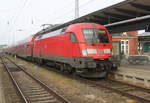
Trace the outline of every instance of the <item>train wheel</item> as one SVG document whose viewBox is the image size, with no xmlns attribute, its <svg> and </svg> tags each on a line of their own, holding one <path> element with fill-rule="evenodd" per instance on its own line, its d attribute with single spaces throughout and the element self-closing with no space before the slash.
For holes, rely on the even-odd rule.
<svg viewBox="0 0 150 103">
<path fill-rule="evenodd" d="M 61 64 L 60 69 L 60 71 L 64 72 L 65 68 L 65 64 Z"/>
<path fill-rule="evenodd" d="M 43 59 L 39 59 L 39 65 L 43 65 Z"/>
<path fill-rule="evenodd" d="M 42 65 L 43 64 L 43 60 L 41 59 L 37 59 L 36 62 L 38 65 Z"/>
<path fill-rule="evenodd" d="M 67 65 L 65 66 L 68 73 L 71 74 L 72 74 L 73 70 L 73 68 L 69 65 Z"/>
</svg>

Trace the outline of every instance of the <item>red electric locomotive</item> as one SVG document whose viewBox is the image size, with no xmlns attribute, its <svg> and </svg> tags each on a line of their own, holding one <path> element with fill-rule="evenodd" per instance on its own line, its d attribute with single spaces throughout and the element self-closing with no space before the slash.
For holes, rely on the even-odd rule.
<svg viewBox="0 0 150 103">
<path fill-rule="evenodd" d="M 54 66 L 59 66 L 61 71 L 75 72 L 80 75 L 82 76 L 91 77 L 105 77 L 108 72 L 112 70 L 112 68 L 116 66 L 116 65 L 111 62 L 110 59 L 112 55 L 111 51 L 112 47 L 112 44 L 111 37 L 107 29 L 103 26 L 98 24 L 90 23 L 80 23 L 76 24 L 73 24 L 61 29 L 53 31 L 43 34 L 40 35 L 35 38 L 33 50 L 33 56 L 34 60 L 39 62 L 40 63 L 46 62 L 47 61 L 52 63 L 56 65 Z"/>
<path fill-rule="evenodd" d="M 70 73 L 76 73 L 82 76 L 87 77 L 92 77 L 97 78 L 106 77 L 107 73 L 111 71 L 112 71 L 113 68 L 117 69 L 117 65 L 111 61 L 112 52 L 111 54 L 112 44 L 111 37 L 107 29 L 103 26 L 98 24 L 92 23 L 79 23 L 77 24 L 72 24 L 68 26 L 63 28 L 48 32 L 38 33 L 38 37 L 36 34 L 34 36 L 27 39 L 18 43 L 18 45 L 14 46 L 13 49 L 17 56 L 23 57 L 24 58 L 31 59 L 40 64 L 44 63 L 48 63 L 57 67 L 62 71 L 66 71 Z"/>
</svg>

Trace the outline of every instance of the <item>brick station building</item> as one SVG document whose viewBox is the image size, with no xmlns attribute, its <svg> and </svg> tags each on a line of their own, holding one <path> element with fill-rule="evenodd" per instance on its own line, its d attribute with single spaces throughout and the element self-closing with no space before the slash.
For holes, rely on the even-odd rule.
<svg viewBox="0 0 150 103">
<path fill-rule="evenodd" d="M 128 56 L 131 55 L 137 55 L 138 53 L 138 32 L 136 31 L 133 31 L 129 32 L 119 33 L 113 34 L 112 38 L 113 44 L 113 54 L 116 55 L 122 55 L 120 54 Z"/>
</svg>

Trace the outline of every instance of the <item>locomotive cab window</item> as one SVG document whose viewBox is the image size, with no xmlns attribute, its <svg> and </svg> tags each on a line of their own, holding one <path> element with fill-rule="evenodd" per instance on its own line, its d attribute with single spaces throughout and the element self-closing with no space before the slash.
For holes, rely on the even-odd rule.
<svg viewBox="0 0 150 103">
<path fill-rule="evenodd" d="M 107 31 L 106 33 L 106 30 L 102 29 L 92 28 L 85 28 L 87 29 L 83 29 L 83 34 L 86 42 L 89 43 L 109 43 Z"/>
<path fill-rule="evenodd" d="M 70 38 L 71 42 L 77 42 L 77 39 L 74 33 L 71 32 L 70 34 Z"/>
</svg>

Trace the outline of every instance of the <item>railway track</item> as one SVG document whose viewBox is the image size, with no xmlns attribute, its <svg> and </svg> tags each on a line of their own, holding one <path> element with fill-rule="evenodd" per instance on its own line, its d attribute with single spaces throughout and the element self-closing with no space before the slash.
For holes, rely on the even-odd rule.
<svg viewBox="0 0 150 103">
<path fill-rule="evenodd" d="M 148 89 L 132 85 L 128 84 L 113 80 L 105 79 L 107 80 L 101 80 L 97 81 L 96 79 L 96 81 L 90 80 L 85 80 L 84 78 L 84 81 L 93 85 L 98 88 L 104 88 L 109 90 L 113 92 L 115 92 L 122 95 L 127 97 L 131 99 L 133 99 L 141 103 L 150 103 L 150 89 Z"/>
<path fill-rule="evenodd" d="M 104 88 L 107 90 L 111 90 L 109 91 L 115 92 L 131 99 L 137 100 L 138 102 L 143 103 L 150 103 L 150 89 L 142 87 L 137 86 L 130 84 L 124 83 L 119 81 L 108 79 L 88 79 L 73 75 L 66 75 L 66 73 L 61 72 L 56 69 L 52 69 L 52 71 L 57 72 L 61 74 L 70 78 L 71 78 L 81 81 L 83 83 L 85 83 L 92 86 L 92 87 L 101 88 L 99 89 Z M 48 69 L 48 67 L 45 67 L 44 65 L 44 67 Z"/>
<path fill-rule="evenodd" d="M 82 78 L 77 76 L 71 75 L 66 75 L 66 73 L 63 73 L 55 69 L 52 70 L 52 71 L 60 73 L 63 75 L 68 77 L 71 78 L 75 79 L 90 85 L 94 87 L 100 88 L 104 88 L 113 92 L 115 92 L 131 99 L 133 99 L 141 103 L 150 103 L 150 89 L 142 87 L 137 86 L 130 84 L 124 83 L 119 81 L 108 79 L 99 79 L 101 80 L 97 79 L 96 80 L 94 79 L 95 80 L 91 79 L 93 80 Z"/>
<path fill-rule="evenodd" d="M 54 90 L 50 88 L 45 84 L 39 80 L 34 77 L 30 74 L 25 71 L 24 70 L 24 69 L 16 64 L 8 58 L 4 57 L 0 56 L 2 57 L 0 57 L 3 64 L 10 76 L 13 82 L 13 83 L 17 89 L 21 97 L 25 103 L 71 103 L 71 102 L 67 100 L 67 99 L 60 95 Z"/>
<path fill-rule="evenodd" d="M 95 80 L 91 80 L 87 79 L 72 75 L 66 75 L 66 73 L 63 73 L 55 69 L 52 69 L 52 71 L 60 73 L 60 74 L 68 77 L 71 78 L 75 79 L 87 84 L 97 88 L 105 88 L 107 90 L 111 90 L 109 91 L 115 92 L 124 96 L 128 97 L 128 98 L 136 100 L 141 103 L 150 103 L 150 89 L 137 86 L 121 82 L 113 80 L 107 79 Z M 47 65 L 46 67 L 45 65 L 44 67 L 48 69 Z"/>
</svg>

